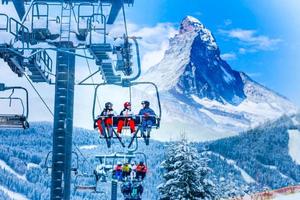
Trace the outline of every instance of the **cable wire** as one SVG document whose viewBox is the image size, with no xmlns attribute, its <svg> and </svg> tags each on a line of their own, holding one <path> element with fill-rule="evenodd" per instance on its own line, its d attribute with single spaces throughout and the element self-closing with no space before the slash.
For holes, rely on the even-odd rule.
<svg viewBox="0 0 300 200">
<path fill-rule="evenodd" d="M 40 99 L 43 103 L 52 116 L 54 117 L 54 115 L 52 111 L 43 98 L 35 87 L 26 74 L 25 75 L 24 73 L 25 77 L 30 84 L 31 86 L 39 97 Z"/>
<path fill-rule="evenodd" d="M 124 23 L 125 31 L 125 36 L 128 37 L 128 31 L 127 27 L 126 16 L 124 7 L 124 3 L 122 3 L 122 10 Z"/>
<path fill-rule="evenodd" d="M 30 84 L 31 86 L 39 97 L 40 99 L 43 103 L 52 116 L 53 118 L 54 116 L 54 114 L 53 113 L 47 104 L 44 100 L 43 98 L 35 87 L 26 74 L 24 74 L 25 77 Z M 87 159 L 80 150 L 76 144 L 72 141 L 73 146 L 74 145 L 76 149 L 80 154 L 83 158 L 85 162 L 87 162 L 90 168 L 91 167 L 92 169 L 92 166 Z"/>
<path fill-rule="evenodd" d="M 90 74 L 91 76 L 92 73 L 88 60 L 89 59 L 86 59 L 86 63 Z M 96 99 L 97 97 L 97 103 L 100 110 L 102 110 L 102 109 L 98 95 L 97 95 Z M 92 76 L 91 79 L 94 86 L 94 89 L 96 89 L 96 86 L 94 84 L 94 80 Z M 84 55 L 87 56 L 86 51 L 84 48 Z"/>
</svg>

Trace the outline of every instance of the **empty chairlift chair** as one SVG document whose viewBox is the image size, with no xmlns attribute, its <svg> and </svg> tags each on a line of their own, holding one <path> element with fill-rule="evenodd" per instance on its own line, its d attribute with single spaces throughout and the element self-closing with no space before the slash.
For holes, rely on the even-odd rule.
<svg viewBox="0 0 300 200">
<path fill-rule="evenodd" d="M 9 105 L 13 100 L 20 103 L 22 108 L 22 112 L 14 114 L 9 114 L 1 113 L 0 116 L 0 128 L 8 128 L 25 129 L 29 128 L 29 124 L 27 120 L 28 116 L 28 112 L 29 107 L 28 100 L 28 93 L 26 89 L 21 87 L 7 87 L 3 84 L 1 82 L 0 87 L 0 92 L 8 91 L 10 90 L 13 92 L 7 97 L 0 97 L 0 100 L 9 101 Z M 17 97 L 13 97 L 15 90 L 22 90 L 25 92 L 26 98 L 26 104 L 24 105 L 22 98 Z M 2 108 L 1 111 L 3 112 Z"/>
</svg>

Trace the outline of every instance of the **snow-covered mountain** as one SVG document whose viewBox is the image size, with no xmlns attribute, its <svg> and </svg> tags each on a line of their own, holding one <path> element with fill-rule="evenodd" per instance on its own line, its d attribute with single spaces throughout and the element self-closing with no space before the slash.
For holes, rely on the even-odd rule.
<svg viewBox="0 0 300 200">
<path fill-rule="evenodd" d="M 175 139 L 179 133 L 185 132 L 189 138 L 199 140 L 206 140 L 229 136 L 257 125 L 268 120 L 275 119 L 284 114 L 289 114 L 297 112 L 298 108 L 292 104 L 289 100 L 254 81 L 244 73 L 232 69 L 227 62 L 222 59 L 220 55 L 220 50 L 212 33 L 198 20 L 188 15 L 182 22 L 179 31 L 169 42 L 169 48 L 166 52 L 162 61 L 148 70 L 145 74 L 142 79 L 146 81 L 152 81 L 157 84 L 161 92 L 164 115 L 162 122 L 162 130 L 158 138 L 163 139 Z"/>
</svg>

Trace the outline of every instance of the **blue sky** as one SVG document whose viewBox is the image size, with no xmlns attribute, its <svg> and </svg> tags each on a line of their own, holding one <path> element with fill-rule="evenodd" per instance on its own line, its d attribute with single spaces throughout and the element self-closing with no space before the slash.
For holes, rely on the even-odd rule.
<svg viewBox="0 0 300 200">
<path fill-rule="evenodd" d="M 191 0 L 187 1 L 181 0 L 155 0 L 151 1 L 145 0 L 136 0 L 134 7 L 129 9 L 127 13 L 129 21 L 140 26 L 155 26 L 159 23 L 170 23 L 174 28 L 178 27 L 181 20 L 187 15 L 191 15 L 197 18 L 207 27 L 212 31 L 222 52 L 231 66 L 235 69 L 247 72 L 252 78 L 287 97 L 297 104 L 300 105 L 300 69 L 300 16 L 296 14 L 300 9 L 300 1 L 296 0 L 228 0 L 224 1 L 216 0 Z"/>
</svg>

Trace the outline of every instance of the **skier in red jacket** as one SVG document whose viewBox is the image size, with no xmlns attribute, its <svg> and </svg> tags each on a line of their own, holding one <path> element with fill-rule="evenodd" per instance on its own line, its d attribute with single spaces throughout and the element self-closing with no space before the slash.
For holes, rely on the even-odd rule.
<svg viewBox="0 0 300 200">
<path fill-rule="evenodd" d="M 111 102 L 107 102 L 106 104 L 105 102 L 105 107 L 101 113 L 98 117 L 95 124 L 98 128 L 100 133 L 102 136 L 106 135 L 105 126 L 107 129 L 110 137 L 111 136 L 113 135 L 112 125 L 113 127 L 113 122 L 112 118 L 115 114 L 115 113 L 112 107 L 113 107 L 113 104 Z"/>
<path fill-rule="evenodd" d="M 136 177 L 139 179 L 143 180 L 145 178 L 147 171 L 147 167 L 144 163 L 143 161 L 140 161 L 136 168 Z"/>
<path fill-rule="evenodd" d="M 132 134 L 133 132 L 134 134 L 135 130 L 134 114 L 131 110 L 131 103 L 129 102 L 125 102 L 124 105 L 124 109 L 121 111 L 120 116 L 123 116 L 119 119 L 118 124 L 117 131 L 120 135 L 121 134 L 123 126 L 129 126 Z"/>
</svg>

